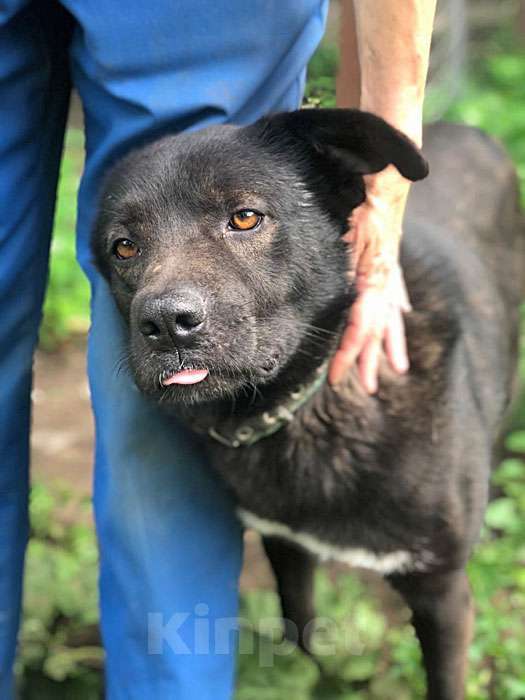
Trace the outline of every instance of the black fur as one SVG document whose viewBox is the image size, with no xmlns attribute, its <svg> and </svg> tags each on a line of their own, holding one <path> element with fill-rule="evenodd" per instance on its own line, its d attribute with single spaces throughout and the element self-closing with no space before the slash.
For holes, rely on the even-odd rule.
<svg viewBox="0 0 525 700">
<path fill-rule="evenodd" d="M 524 257 L 514 171 L 498 147 L 476 131 L 450 125 L 436 125 L 426 135 L 433 176 L 413 189 L 401 260 L 414 310 L 406 319 L 411 365 L 408 376 L 396 376 L 382 363 L 379 394 L 366 396 L 352 370 L 337 391 L 326 385 L 299 411 L 288 427 L 248 448 L 233 449 L 209 442 L 210 457 L 244 509 L 341 547 L 360 547 L 382 554 L 403 550 L 411 553 L 416 568 L 390 577 L 412 608 L 428 675 L 428 697 L 437 700 L 461 699 L 471 606 L 464 567 L 482 523 L 495 441 L 511 394 L 515 371 L 517 311 L 523 288 Z M 245 128 L 219 127 L 163 139 L 125 158 L 108 177 L 93 238 L 95 256 L 129 325 L 132 370 L 141 391 L 177 412 L 202 434 L 277 405 L 298 382 L 310 381 L 315 369 L 335 351 L 353 291 L 346 274 L 348 253 L 342 240 L 350 210 L 364 199 L 362 175 L 392 164 L 413 181 L 427 175 L 426 162 L 406 138 L 376 117 L 349 109 L 278 114 Z M 302 630 L 311 614 L 311 557 L 290 543 L 269 540 L 266 547 L 277 574 L 285 613 Z M 188 297 L 200 299 L 198 331 L 184 342 L 173 335 L 173 309 L 187 313 Z M 162 379 L 181 368 L 208 368 L 211 376 L 197 385 L 162 387 Z M 227 228 L 231 214 L 249 208 L 265 215 L 256 231 L 236 232 Z M 132 260 L 118 261 L 111 252 L 114 240 L 132 238 L 142 253 Z M 151 307 L 165 327 L 158 342 L 140 331 Z M 299 643 L 307 650 L 309 640 L 300 631 Z"/>
</svg>

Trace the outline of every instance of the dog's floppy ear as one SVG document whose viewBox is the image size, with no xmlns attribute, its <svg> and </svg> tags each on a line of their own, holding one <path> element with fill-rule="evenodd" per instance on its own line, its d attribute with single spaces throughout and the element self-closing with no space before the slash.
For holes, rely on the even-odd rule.
<svg viewBox="0 0 525 700">
<path fill-rule="evenodd" d="M 304 109 L 292 112 L 277 114 L 259 121 L 259 126 L 263 128 L 263 137 L 280 139 L 287 136 L 313 149 L 318 155 L 338 164 L 350 173 L 363 174 L 379 172 L 392 163 L 405 178 L 414 181 L 424 178 L 428 173 L 428 166 L 420 151 L 412 141 L 381 118 L 370 113 L 352 109 Z"/>
</svg>

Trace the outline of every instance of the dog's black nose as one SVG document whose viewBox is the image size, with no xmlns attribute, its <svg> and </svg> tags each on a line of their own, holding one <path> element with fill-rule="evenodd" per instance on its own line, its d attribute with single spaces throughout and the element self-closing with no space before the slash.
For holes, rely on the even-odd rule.
<svg viewBox="0 0 525 700">
<path fill-rule="evenodd" d="M 138 322 L 139 329 L 143 336 L 155 347 L 188 346 L 192 344 L 202 329 L 206 318 L 205 301 L 202 295 L 197 291 L 192 289 L 174 290 L 175 291 L 161 297 L 157 297 L 146 300 L 142 308 Z"/>
</svg>

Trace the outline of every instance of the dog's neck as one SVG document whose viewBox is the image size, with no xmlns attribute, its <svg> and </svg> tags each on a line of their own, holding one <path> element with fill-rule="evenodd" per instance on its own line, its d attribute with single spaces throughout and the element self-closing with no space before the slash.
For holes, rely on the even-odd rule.
<svg viewBox="0 0 525 700">
<path fill-rule="evenodd" d="M 335 334 L 324 345 L 321 352 L 308 354 L 306 360 L 303 350 L 298 354 L 297 361 L 292 360 L 287 368 L 271 383 L 256 388 L 253 393 L 248 390 L 232 398 L 227 398 L 212 402 L 177 408 L 177 414 L 197 433 L 208 436 L 214 441 L 233 448 L 249 446 L 277 432 L 292 421 L 297 413 L 322 389 L 326 387 L 329 362 L 339 342 L 339 334 Z"/>
<path fill-rule="evenodd" d="M 219 425 L 212 425 L 208 427 L 207 434 L 211 439 L 228 447 L 235 448 L 250 446 L 275 433 L 293 420 L 297 412 L 319 391 L 326 382 L 328 371 L 328 361 L 317 368 L 312 379 L 307 384 L 299 384 L 286 396 L 270 410 L 261 411 L 243 420 L 239 415 L 233 415 L 228 422 L 223 418 Z"/>
<path fill-rule="evenodd" d="M 178 407 L 176 412 L 195 432 L 209 437 L 213 441 L 234 448 L 249 446 L 275 433 L 293 421 L 295 416 L 320 390 L 328 389 L 327 375 L 329 363 L 339 344 L 344 327 L 344 316 L 342 312 L 322 344 L 308 340 L 305 345 L 301 346 L 282 372 L 271 382 L 255 388 L 253 392 L 248 389 L 235 396 L 208 403 Z"/>
</svg>

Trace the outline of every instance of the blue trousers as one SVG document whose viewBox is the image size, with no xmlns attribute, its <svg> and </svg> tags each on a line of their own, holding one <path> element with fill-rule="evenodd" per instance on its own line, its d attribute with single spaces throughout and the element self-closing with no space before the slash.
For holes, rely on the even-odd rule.
<svg viewBox="0 0 525 700">
<path fill-rule="evenodd" d="M 100 551 L 101 626 L 107 655 L 107 695 L 113 699 L 222 700 L 231 697 L 236 647 L 224 642 L 237 613 L 237 583 L 241 557 L 241 533 L 228 494 L 206 464 L 199 443 L 140 396 L 127 374 L 116 371 L 125 333 L 106 286 L 90 263 L 89 236 L 102 174 L 127 149 L 160 134 L 225 122 L 248 123 L 268 112 L 296 108 L 301 98 L 306 65 L 323 32 L 328 0 L 158 0 L 154 2 L 97 0 L 0 0 L 0 699 L 12 697 L 12 669 L 20 611 L 24 553 L 27 536 L 28 450 L 32 364 L 45 288 L 57 179 L 71 85 L 78 89 L 84 109 L 86 132 L 86 165 L 78 198 L 78 258 L 92 285 L 92 326 L 89 343 L 88 366 L 96 421 L 95 512 Z"/>
</svg>

